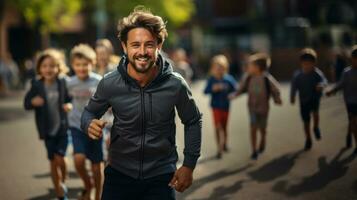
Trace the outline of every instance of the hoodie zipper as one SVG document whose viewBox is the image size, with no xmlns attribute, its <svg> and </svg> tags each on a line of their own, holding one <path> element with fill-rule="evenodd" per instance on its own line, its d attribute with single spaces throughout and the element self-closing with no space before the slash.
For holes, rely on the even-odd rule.
<svg viewBox="0 0 357 200">
<path fill-rule="evenodd" d="M 152 99 L 152 93 L 149 93 L 149 102 L 150 106 L 149 104 L 150 108 L 150 114 L 149 112 L 150 116 L 150 122 L 153 118 L 153 110 L 152 106 L 153 108 Z"/>
<path fill-rule="evenodd" d="M 145 102 L 144 89 L 142 88 L 140 88 L 141 100 L 141 114 L 142 118 L 141 131 L 142 136 L 141 139 L 140 159 L 139 179 L 143 179 L 143 168 L 144 152 L 145 134 Z"/>
</svg>

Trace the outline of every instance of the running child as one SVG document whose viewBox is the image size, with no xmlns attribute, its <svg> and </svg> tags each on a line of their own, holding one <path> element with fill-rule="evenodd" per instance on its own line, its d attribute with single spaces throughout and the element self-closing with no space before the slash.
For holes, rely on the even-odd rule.
<svg viewBox="0 0 357 200">
<path fill-rule="evenodd" d="M 299 93 L 300 107 L 301 117 L 303 121 L 306 141 L 305 142 L 305 147 L 304 147 L 306 151 L 312 149 L 311 126 L 310 121 L 312 114 L 313 118 L 313 131 L 316 139 L 319 140 L 321 139 L 321 133 L 319 127 L 319 107 L 323 89 L 327 84 L 327 80 L 323 74 L 316 66 L 317 58 L 317 54 L 312 48 L 306 48 L 301 51 L 300 58 L 301 69 L 295 72 L 291 85 L 291 91 L 290 98 L 291 104 L 294 104 L 295 102 L 296 93 Z"/>
<path fill-rule="evenodd" d="M 72 98 L 73 109 L 69 115 L 69 124 L 72 135 L 74 156 L 74 162 L 76 170 L 84 184 L 84 189 L 82 192 L 82 199 L 86 200 L 90 199 L 90 195 L 94 183 L 95 191 L 95 199 L 99 200 L 101 195 L 103 179 L 103 150 L 102 146 L 103 142 L 102 139 L 96 140 L 90 139 L 80 128 L 80 121 L 82 113 L 89 100 L 94 93 L 98 84 L 102 77 L 99 75 L 92 72 L 93 67 L 95 67 L 96 57 L 96 53 L 90 46 L 83 44 L 79 44 L 72 49 L 70 55 L 70 60 L 75 76 L 70 77 L 67 84 L 69 92 Z M 91 168 L 93 177 L 90 176 L 85 166 L 86 159 L 91 160 Z"/>
<path fill-rule="evenodd" d="M 51 48 L 40 53 L 37 59 L 36 66 L 36 72 L 39 78 L 32 80 L 32 84 L 24 99 L 24 106 L 26 110 L 35 110 L 35 116 L 36 124 L 40 139 L 44 141 L 47 152 L 48 159 L 50 160 L 50 165 L 51 177 L 53 182 L 56 195 L 59 200 L 67 200 L 67 189 L 65 185 L 66 176 L 67 172 L 64 157 L 65 156 L 68 142 L 67 132 L 68 128 L 68 123 L 67 114 L 71 109 L 70 99 L 66 87 L 66 83 L 62 75 L 66 74 L 68 70 L 64 63 L 64 55 L 57 50 Z"/>
<path fill-rule="evenodd" d="M 343 90 L 344 98 L 348 114 L 349 124 L 349 128 L 348 134 L 346 138 L 346 148 L 352 148 L 352 134 L 354 135 L 356 147 L 353 154 L 357 154 L 357 45 L 352 46 L 351 59 L 351 67 L 349 67 L 344 71 L 340 80 L 332 89 L 327 92 L 327 96 L 330 96 L 334 94 L 339 90 Z"/>
<path fill-rule="evenodd" d="M 250 116 L 251 142 L 252 148 L 252 152 L 251 159 L 256 160 L 259 153 L 263 153 L 265 151 L 266 143 L 267 125 L 269 110 L 269 101 L 271 96 L 277 105 L 281 105 L 282 101 L 280 95 L 279 83 L 276 80 L 268 71 L 271 62 L 269 56 L 265 54 L 261 53 L 250 55 L 249 59 L 247 72 L 242 79 L 240 86 L 237 92 L 230 95 L 231 100 L 232 99 L 244 93 L 248 93 L 248 108 Z M 258 130 L 261 134 L 259 148 L 259 150 L 257 146 L 257 134 Z"/>
<path fill-rule="evenodd" d="M 213 111 L 213 115 L 215 128 L 217 147 L 218 148 L 217 159 L 221 159 L 223 151 L 227 152 L 228 150 L 227 144 L 228 136 L 227 129 L 227 125 L 229 113 L 230 102 L 228 98 L 228 95 L 236 90 L 236 82 L 233 77 L 228 74 L 229 64 L 227 58 L 223 55 L 217 55 L 212 58 L 211 63 L 211 76 L 208 80 L 204 92 L 206 94 L 211 94 L 211 106 Z"/>
</svg>

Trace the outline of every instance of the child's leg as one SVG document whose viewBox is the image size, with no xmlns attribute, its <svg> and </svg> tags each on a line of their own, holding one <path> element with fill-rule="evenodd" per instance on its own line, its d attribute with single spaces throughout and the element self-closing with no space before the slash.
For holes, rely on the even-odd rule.
<svg viewBox="0 0 357 200">
<path fill-rule="evenodd" d="M 352 116 L 351 119 L 351 134 L 355 135 L 354 136 L 355 142 L 356 145 L 357 143 L 357 116 Z M 357 147 L 356 148 L 357 150 Z"/>
<path fill-rule="evenodd" d="M 62 180 L 62 175 L 60 167 L 60 160 L 59 162 L 61 156 L 57 155 L 55 155 L 53 159 L 50 162 L 51 175 L 52 181 L 54 185 L 55 192 L 57 196 L 58 197 L 62 197 L 65 195 L 63 190 L 61 186 Z"/>
<path fill-rule="evenodd" d="M 227 129 L 228 121 L 228 117 L 229 113 L 227 112 L 225 112 L 224 115 L 225 115 L 223 120 L 222 122 L 222 126 L 223 142 L 223 149 L 224 151 L 228 151 L 228 146 L 227 148 L 228 140 L 228 134 Z"/>
<path fill-rule="evenodd" d="M 216 128 L 215 134 L 216 132 L 216 139 L 218 152 L 220 155 L 223 151 L 224 143 L 223 136 L 223 132 L 222 128 L 220 124 L 218 124 Z"/>
<path fill-rule="evenodd" d="M 318 111 L 314 111 L 313 114 L 313 128 L 314 134 L 316 139 L 319 140 L 321 139 L 321 133 L 319 127 L 319 113 Z"/>
<path fill-rule="evenodd" d="M 215 133 L 217 148 L 218 151 L 217 158 L 220 158 L 223 151 L 223 141 L 224 143 L 222 136 L 222 131 L 223 133 L 222 126 L 222 115 L 221 110 L 217 109 L 213 109 L 213 113 L 215 128 Z"/>
<path fill-rule="evenodd" d="M 86 191 L 88 192 L 86 193 L 90 193 L 90 191 L 92 187 L 91 180 L 87 170 L 85 167 L 85 163 L 86 157 L 84 154 L 76 153 L 78 154 L 74 154 L 74 162 L 75 168 L 78 174 L 82 180 Z"/>
<path fill-rule="evenodd" d="M 348 148 L 352 147 L 352 136 L 353 138 L 352 134 L 353 136 L 352 129 L 352 123 L 353 123 L 351 118 L 349 115 L 348 122 L 348 128 L 346 138 L 346 148 Z"/>
<path fill-rule="evenodd" d="M 305 121 L 304 124 L 304 128 L 305 136 L 306 140 L 311 140 L 311 133 L 310 126 L 311 128 L 310 123 L 309 121 Z"/>
<path fill-rule="evenodd" d="M 99 162 L 101 163 L 92 163 L 92 171 L 94 180 L 95 192 L 95 200 L 100 200 L 102 192 L 103 182 L 104 178 L 103 171 L 103 162 Z"/>
<path fill-rule="evenodd" d="M 313 112 L 313 127 L 314 129 L 319 128 L 319 113 L 317 112 Z"/>
<path fill-rule="evenodd" d="M 262 127 L 264 128 L 260 128 L 261 138 L 259 149 L 260 154 L 261 153 L 264 152 L 266 144 L 266 127 Z"/>
<path fill-rule="evenodd" d="M 256 152 L 257 150 L 257 132 L 258 128 L 254 125 L 251 125 L 251 142 L 252 152 Z"/>
<path fill-rule="evenodd" d="M 102 138 L 98 140 L 94 140 L 90 139 L 89 142 L 87 153 L 87 158 L 91 161 L 92 165 L 92 171 L 94 183 L 95 191 L 95 200 L 100 200 L 102 192 L 103 183 L 104 177 L 104 172 L 103 170 L 104 164 L 103 142 L 103 138 Z"/>
<path fill-rule="evenodd" d="M 62 180 L 62 183 L 65 183 L 67 176 L 67 170 L 66 161 L 64 157 L 60 157 L 58 160 L 58 162 L 61 172 L 62 178 L 61 182 Z"/>
<path fill-rule="evenodd" d="M 304 150 L 305 148 L 306 151 L 311 149 L 312 145 L 312 141 L 310 127 L 310 121 L 305 121 L 304 124 L 305 138 L 306 138 Z"/>
</svg>

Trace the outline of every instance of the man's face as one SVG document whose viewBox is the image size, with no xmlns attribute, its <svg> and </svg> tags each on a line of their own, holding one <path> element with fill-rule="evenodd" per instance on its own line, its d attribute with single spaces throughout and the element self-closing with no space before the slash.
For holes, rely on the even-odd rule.
<svg viewBox="0 0 357 200">
<path fill-rule="evenodd" d="M 93 66 L 91 65 L 93 65 L 91 61 L 85 58 L 81 57 L 82 58 L 76 57 L 72 59 L 72 67 L 74 71 L 76 76 L 81 80 L 84 80 L 88 78 Z"/>
<path fill-rule="evenodd" d="M 151 32 L 144 28 L 134 28 L 128 32 L 127 42 L 122 42 L 122 46 L 124 50 L 128 57 L 129 63 L 134 70 L 139 73 L 146 73 L 154 66 L 158 56 L 159 51 L 163 44 L 158 44 L 157 39 Z"/>
</svg>

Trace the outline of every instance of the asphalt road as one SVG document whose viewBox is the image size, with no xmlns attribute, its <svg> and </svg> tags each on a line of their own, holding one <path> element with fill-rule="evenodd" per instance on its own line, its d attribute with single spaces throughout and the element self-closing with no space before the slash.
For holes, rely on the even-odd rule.
<svg viewBox="0 0 357 200">
<path fill-rule="evenodd" d="M 234 101 L 232 105 L 229 124 L 229 142 L 230 152 L 224 155 L 220 161 L 215 159 L 216 150 L 211 112 L 209 105 L 209 98 L 202 94 L 204 82 L 198 82 L 192 86 L 193 93 L 200 109 L 203 114 L 203 133 L 202 154 L 194 174 L 194 184 L 185 192 L 176 196 L 180 200 L 189 199 L 200 200 L 206 199 L 210 200 L 263 199 L 271 200 L 282 199 L 295 199 L 350 200 L 357 199 L 357 159 L 352 154 L 352 150 L 343 150 L 345 139 L 347 123 L 347 117 L 341 95 L 335 97 L 323 99 L 321 105 L 321 121 L 322 141 L 315 142 L 312 150 L 308 152 L 301 151 L 304 144 L 302 126 L 297 105 L 291 106 L 288 102 L 288 84 L 282 84 L 282 93 L 284 105 L 280 107 L 272 105 L 270 114 L 266 152 L 256 161 L 250 161 L 249 123 L 245 96 L 241 97 Z M 49 167 L 43 143 L 38 140 L 33 113 L 24 111 L 22 107 L 22 94 L 0 100 L 0 200 L 42 200 L 55 199 L 49 172 Z M 69 197 L 75 200 L 81 188 L 81 183 L 74 171 L 70 147 L 67 159 L 69 169 L 69 178 L 67 184 L 69 188 Z M 177 138 L 179 150 L 182 153 L 183 145 L 183 127 L 178 124 Z"/>
</svg>

